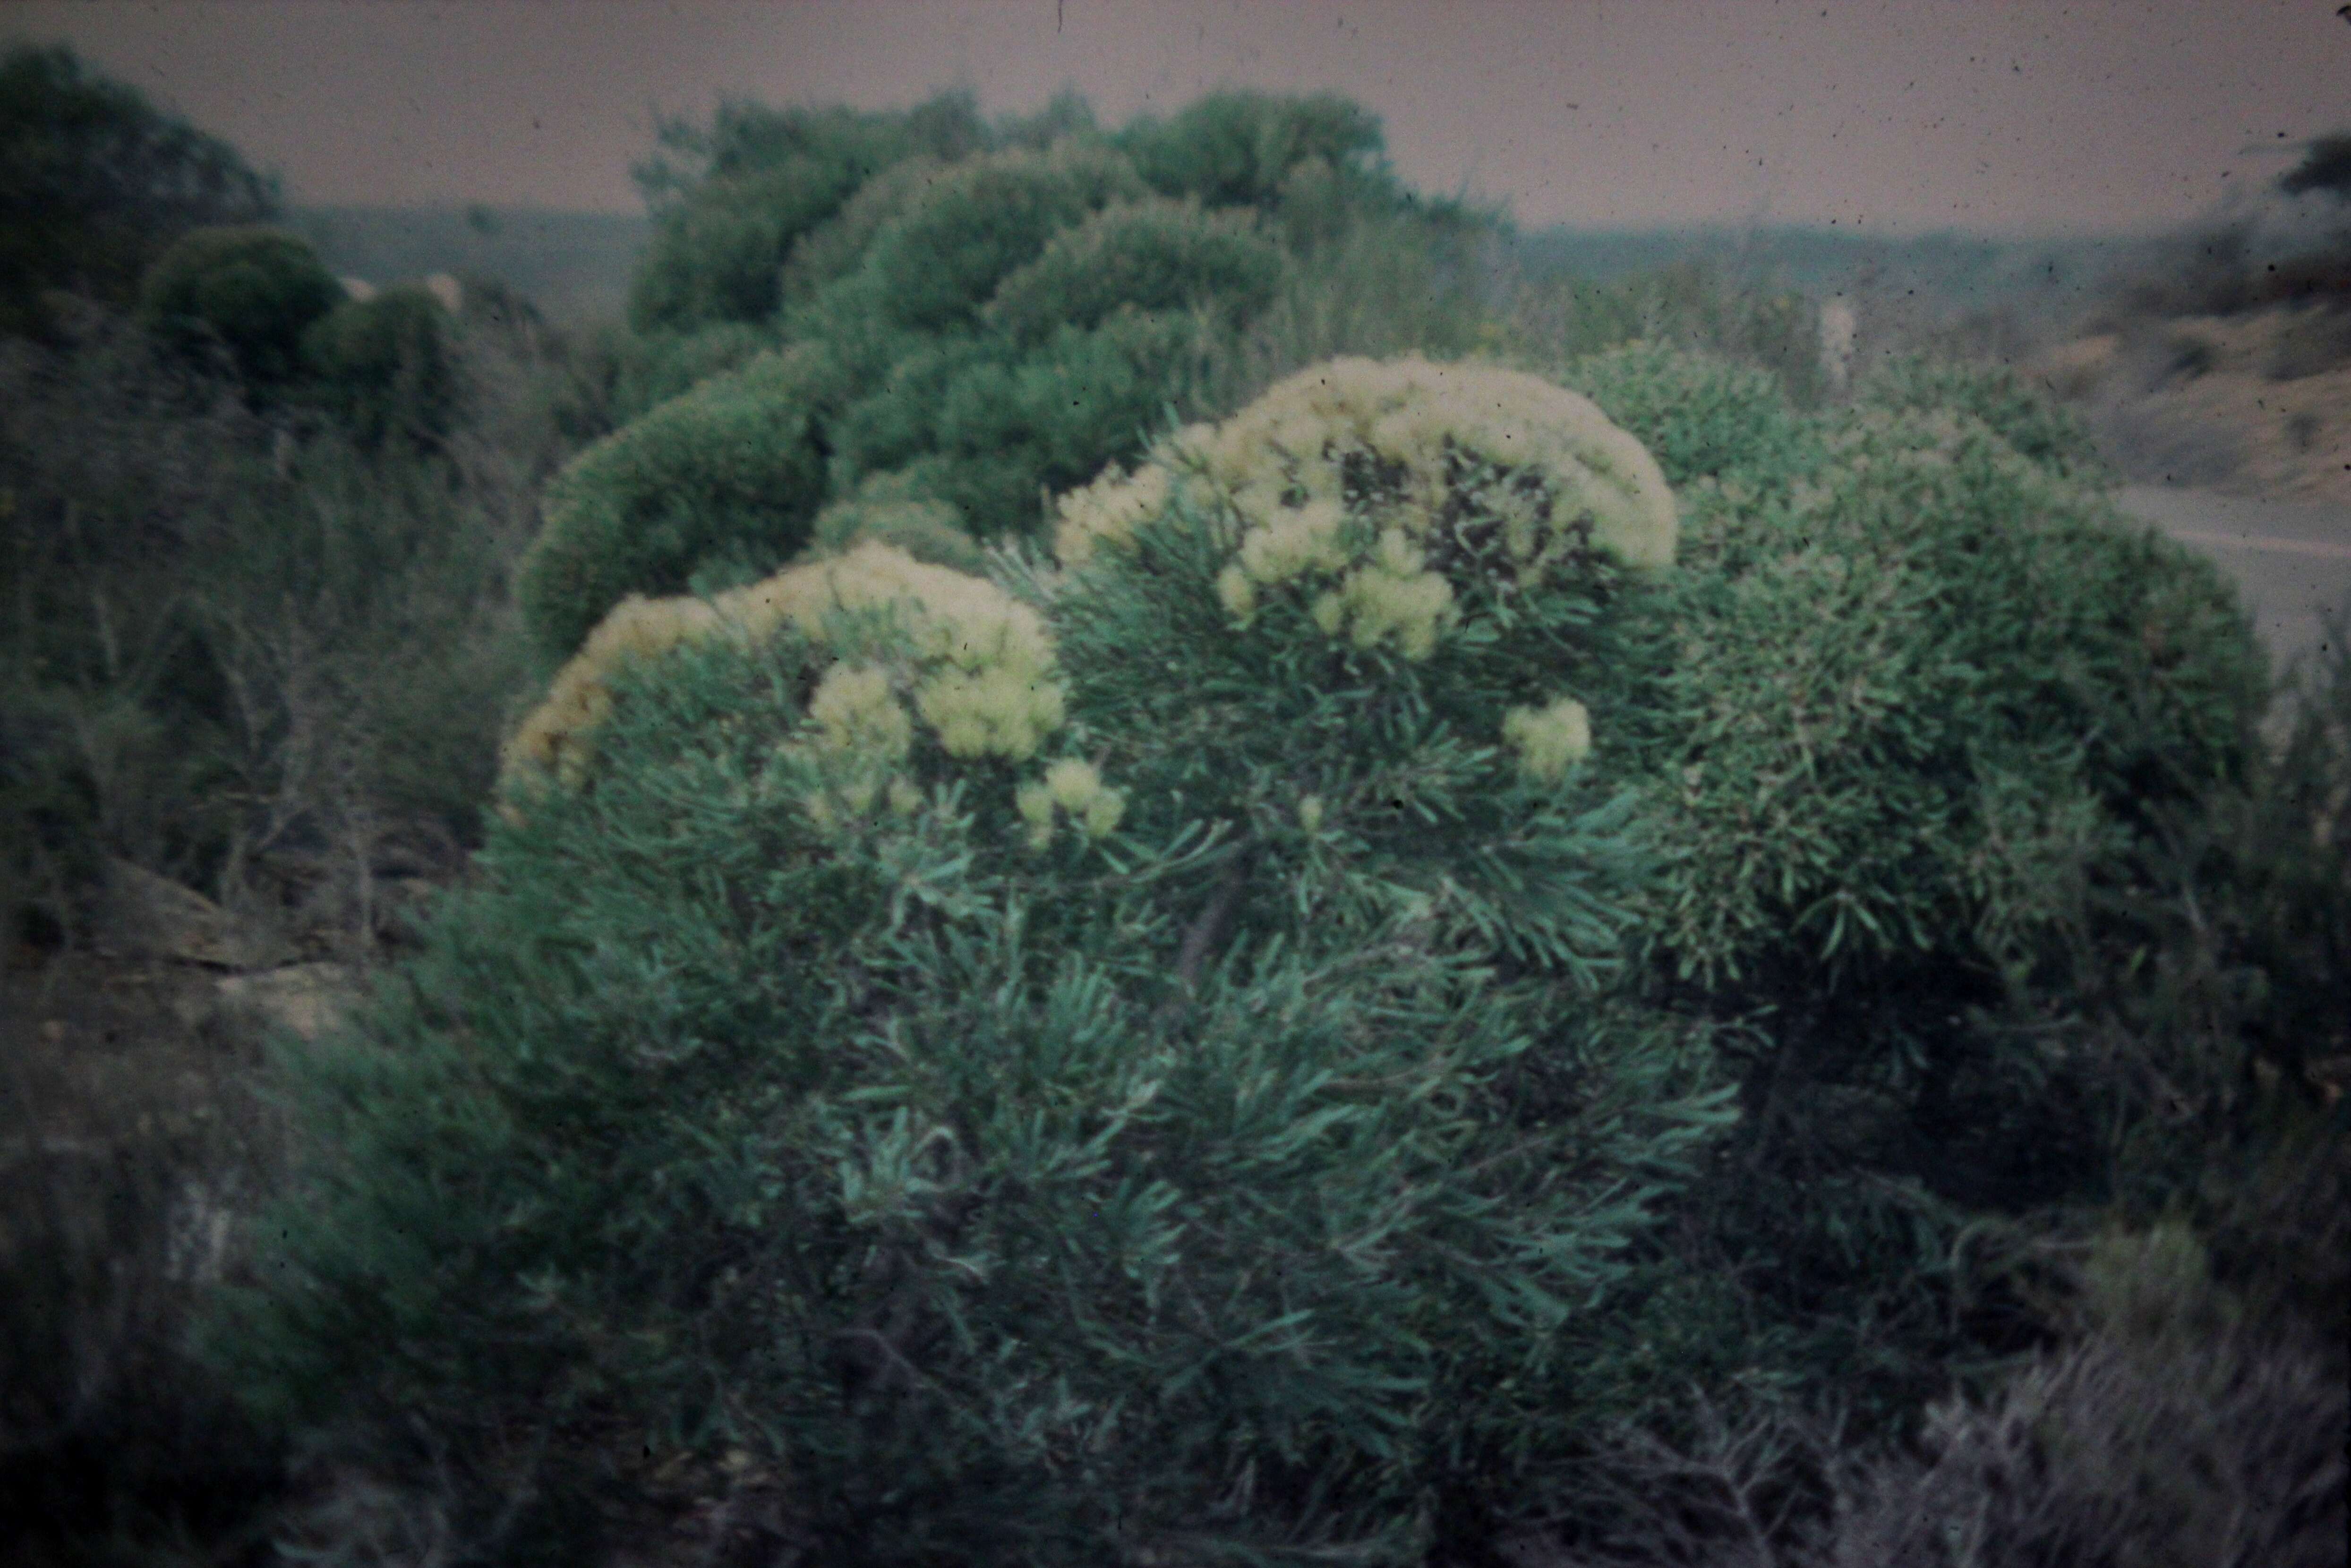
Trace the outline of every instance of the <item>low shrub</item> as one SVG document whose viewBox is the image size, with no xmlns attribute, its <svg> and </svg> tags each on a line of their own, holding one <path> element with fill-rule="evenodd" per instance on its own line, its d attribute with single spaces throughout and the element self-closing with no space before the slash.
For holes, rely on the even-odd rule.
<svg viewBox="0 0 2351 1568">
<path fill-rule="evenodd" d="M 461 396 L 457 357 L 453 341 L 457 325 L 435 298 L 420 285 L 385 288 L 369 299 L 346 301 L 307 328 L 301 340 L 301 362 L 316 382 L 309 394 L 324 404 L 359 444 L 371 450 L 396 444 L 415 450 L 432 450 L 448 436 L 457 422 Z"/>
<path fill-rule="evenodd" d="M 956 507 L 930 493 L 913 471 L 873 475 L 847 499 L 831 504 L 819 514 L 811 530 L 810 556 L 841 555 L 870 540 L 899 549 L 919 562 L 946 567 L 977 578 L 986 576 L 984 551 L 963 526 Z"/>
</svg>

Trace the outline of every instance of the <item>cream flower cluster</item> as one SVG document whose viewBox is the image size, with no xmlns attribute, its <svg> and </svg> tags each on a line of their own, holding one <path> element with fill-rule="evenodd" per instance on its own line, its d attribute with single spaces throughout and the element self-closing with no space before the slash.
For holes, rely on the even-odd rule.
<svg viewBox="0 0 2351 1568">
<path fill-rule="evenodd" d="M 613 610 L 557 676 L 548 695 L 508 743 L 504 759 L 506 774 L 531 764 L 569 782 L 579 779 L 593 732 L 610 714 L 610 677 L 624 658 L 653 655 L 690 641 L 729 633 L 761 642 L 788 623 L 823 645 L 835 634 L 841 612 L 886 611 L 899 629 L 894 673 L 877 664 L 831 669 L 820 683 L 810 712 L 817 746 L 840 755 L 902 761 L 912 741 L 912 722 L 897 693 L 902 685 L 911 694 L 914 711 L 950 756 L 1026 761 L 1062 722 L 1064 697 L 1049 634 L 1037 612 L 983 580 L 915 560 L 893 547 L 870 541 L 838 557 L 789 569 L 768 579 L 712 598 L 628 599 Z"/>
<path fill-rule="evenodd" d="M 1237 624 L 1251 622 L 1268 590 L 1314 578 L 1311 615 L 1327 634 L 1368 648 L 1391 643 L 1410 658 L 1426 658 L 1458 620 L 1454 586 L 1430 562 L 1438 521 L 1462 502 L 1494 524 L 1517 576 L 1540 577 L 1570 549 L 1566 525 L 1586 524 L 1593 545 L 1631 568 L 1670 565 L 1678 528 L 1674 500 L 1653 457 L 1587 400 L 1529 375 L 1485 365 L 1438 365 L 1416 358 L 1386 363 L 1343 358 L 1288 378 L 1224 425 L 1180 431 L 1132 476 L 1114 471 L 1061 499 L 1056 550 L 1066 568 L 1083 567 L 1102 546 L 1123 543 L 1165 508 L 1175 487 L 1198 486 L 1200 498 L 1222 506 L 1239 525 L 1238 547 L 1217 588 Z M 1344 488 L 1351 461 L 1393 487 L 1371 517 L 1350 516 Z M 1475 491 L 1456 496 L 1466 466 Z"/>
<path fill-rule="evenodd" d="M 1543 707 L 1512 707 L 1505 716 L 1502 730 L 1505 744 L 1519 754 L 1521 773 L 1533 781 L 1545 784 L 1559 783 L 1570 767 L 1588 756 L 1593 747 L 1589 714 L 1582 703 L 1562 696 Z"/>
<path fill-rule="evenodd" d="M 1087 839 L 1098 841 L 1114 831 L 1125 810 L 1124 792 L 1104 787 L 1095 766 L 1081 759 L 1066 758 L 1050 765 L 1042 780 L 1025 783 L 1015 791 L 1018 809 L 1029 826 L 1029 844 L 1040 852 L 1051 844 L 1058 818 L 1064 814 L 1078 824 Z"/>
<path fill-rule="evenodd" d="M 829 668 L 809 703 L 808 715 L 816 733 L 805 741 L 785 747 L 815 763 L 825 788 L 809 798 L 805 809 L 820 826 L 831 829 L 868 815 L 885 789 L 892 810 L 906 815 L 920 804 L 920 794 L 901 771 L 913 742 L 913 721 L 893 691 L 888 672 L 880 666 L 841 664 Z"/>
<path fill-rule="evenodd" d="M 1058 502 L 1059 528 L 1055 550 L 1063 566 L 1073 569 L 1087 564 L 1098 542 L 1118 544 L 1130 540 L 1139 527 L 1160 515 L 1169 497 L 1169 471 L 1159 464 L 1145 462 L 1131 476 L 1114 464 L 1092 483 L 1064 494 Z"/>
</svg>

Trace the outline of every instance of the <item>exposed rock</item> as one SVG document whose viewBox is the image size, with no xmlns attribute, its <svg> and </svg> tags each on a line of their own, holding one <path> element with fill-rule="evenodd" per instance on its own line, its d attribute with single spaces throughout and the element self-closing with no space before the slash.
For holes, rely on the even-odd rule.
<svg viewBox="0 0 2351 1568">
<path fill-rule="evenodd" d="M 239 922 L 225 910 L 189 888 L 120 859 L 108 860 L 96 936 L 99 950 L 122 957 L 168 960 L 235 968 L 257 967 L 277 956 L 267 937 Z"/>
<path fill-rule="evenodd" d="M 324 962 L 300 964 L 222 978 L 216 985 L 223 1004 L 255 1013 L 270 1024 L 311 1040 L 340 1024 L 360 995 L 358 982 L 350 966 Z"/>
</svg>

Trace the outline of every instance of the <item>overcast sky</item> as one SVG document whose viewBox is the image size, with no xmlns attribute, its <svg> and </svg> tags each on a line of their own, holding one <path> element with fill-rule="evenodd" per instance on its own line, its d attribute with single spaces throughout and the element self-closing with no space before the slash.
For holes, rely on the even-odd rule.
<svg viewBox="0 0 2351 1568">
<path fill-rule="evenodd" d="M 1026 0 L 603 3 L 600 0 L 483 0 L 461 5 L 259 0 L 105 3 L 0 7 L 0 36 L 64 43 L 281 173 L 294 203 L 417 205 L 470 202 L 581 210 L 641 211 L 628 167 L 649 152 L 655 111 L 705 117 L 720 98 L 902 107 L 951 84 L 970 87 L 989 114 L 1035 110 L 1064 85 L 1084 93 L 1106 124 L 1174 109 L 1217 86 L 1345 92 L 1382 116 L 1395 168 L 1417 188 L 1502 199 L 1520 224 L 1834 223 L 1890 235 L 1948 227 L 2004 235 L 2147 229 L 2190 219 L 2290 165 L 2292 143 L 2351 124 L 2351 28 L 2330 0 L 1859 0 L 1588 3 L 1510 0 Z"/>
</svg>

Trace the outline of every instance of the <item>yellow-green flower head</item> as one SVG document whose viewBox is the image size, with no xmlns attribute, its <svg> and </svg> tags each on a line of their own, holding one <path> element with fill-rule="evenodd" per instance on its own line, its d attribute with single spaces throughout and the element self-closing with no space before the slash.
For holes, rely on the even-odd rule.
<svg viewBox="0 0 2351 1568">
<path fill-rule="evenodd" d="M 1588 756 L 1593 747 L 1589 714 L 1582 703 L 1562 696 L 1542 708 L 1514 707 L 1507 712 L 1502 727 L 1504 742 L 1519 753 L 1521 772 L 1531 779 L 1543 783 L 1557 783 L 1571 766 Z"/>
<path fill-rule="evenodd" d="M 1312 500 L 1299 509 L 1274 505 L 1247 514 L 1256 525 L 1248 531 L 1239 551 L 1239 565 L 1252 583 L 1269 586 L 1289 581 L 1312 570 L 1333 574 L 1347 567 L 1350 558 L 1338 540 L 1346 516 L 1336 498 Z"/>
<path fill-rule="evenodd" d="M 607 678 L 625 659 L 654 657 L 683 643 L 711 635 L 720 628 L 719 615 L 709 603 L 690 598 L 652 600 L 632 594 L 613 608 L 558 674 L 548 694 L 504 747 L 500 772 L 510 777 L 526 763 L 542 768 L 565 783 L 576 783 L 590 756 L 586 739 L 608 717 L 611 705 Z"/>
<path fill-rule="evenodd" d="M 1087 564 L 1099 542 L 1122 543 L 1132 538 L 1137 528 L 1161 514 L 1169 495 L 1169 470 L 1156 463 L 1144 463 L 1131 477 L 1114 465 L 1091 484 L 1063 495 L 1056 505 L 1059 516 L 1055 550 L 1064 567 L 1074 570 Z"/>
<path fill-rule="evenodd" d="M 957 758 L 995 755 L 1017 762 L 1033 756 L 1043 738 L 1061 725 L 1064 708 L 1063 688 L 1056 682 L 1029 675 L 1016 667 L 1004 665 L 971 673 L 949 668 L 926 681 L 917 692 L 917 710 L 936 733 L 943 749 Z"/>
<path fill-rule="evenodd" d="M 1075 820 L 1089 839 L 1099 841 L 1113 831 L 1123 817 L 1125 802 L 1123 791 L 1105 788 L 1094 765 L 1079 758 L 1063 758 L 1050 765 L 1042 779 L 1025 782 L 1016 789 L 1016 807 L 1029 827 L 1029 842 L 1035 850 L 1049 847 L 1052 840 L 1057 810 Z"/>
<path fill-rule="evenodd" d="M 1356 647 L 1369 651 L 1392 639 L 1405 657 L 1417 662 L 1432 655 L 1442 634 L 1456 620 L 1452 584 L 1439 573 L 1426 570 L 1399 575 L 1379 561 L 1349 574 L 1335 599 L 1335 611 L 1329 596 L 1318 601 L 1312 612 L 1319 625 L 1334 637 L 1343 630 Z"/>
<path fill-rule="evenodd" d="M 787 623 L 821 646 L 830 644 L 843 612 L 888 611 L 894 623 L 916 711 L 952 756 L 1026 759 L 1062 721 L 1063 695 L 1049 632 L 1038 613 L 987 581 L 943 567 L 922 563 L 893 546 L 868 540 L 836 557 L 794 566 L 759 582 L 711 598 L 626 599 L 590 636 L 506 748 L 503 769 L 509 776 L 528 763 L 576 781 L 594 730 L 610 713 L 609 678 L 625 658 L 653 656 L 686 641 L 727 634 L 763 643 Z M 903 759 L 896 725 L 908 720 L 879 668 L 829 671 L 810 713 L 824 734 Z"/>
<path fill-rule="evenodd" d="M 1189 427 L 1162 444 L 1133 476 L 1114 471 L 1062 500 L 1058 549 L 1065 565 L 1081 564 L 1165 510 L 1176 486 L 1199 485 L 1238 526 L 1234 560 L 1217 580 L 1217 594 L 1238 627 L 1253 624 L 1272 589 L 1300 583 L 1317 625 L 1364 648 L 1389 641 L 1411 657 L 1426 657 L 1454 624 L 1457 590 L 1428 566 L 1440 520 L 1479 515 L 1492 519 L 1516 576 L 1535 579 L 1570 559 L 1576 532 L 1626 568 L 1658 569 L 1673 561 L 1678 525 L 1674 499 L 1653 457 L 1588 400 L 1524 373 L 1479 363 L 1440 365 L 1413 357 L 1394 361 L 1340 359 L 1289 377 L 1223 425 Z M 1377 474 L 1379 493 L 1348 496 L 1349 474 Z"/>
<path fill-rule="evenodd" d="M 887 673 L 876 667 L 837 664 L 825 674 L 809 704 L 809 716 L 820 728 L 823 745 L 831 749 L 893 762 L 905 758 L 912 742 L 912 720 L 893 692 Z"/>
</svg>

